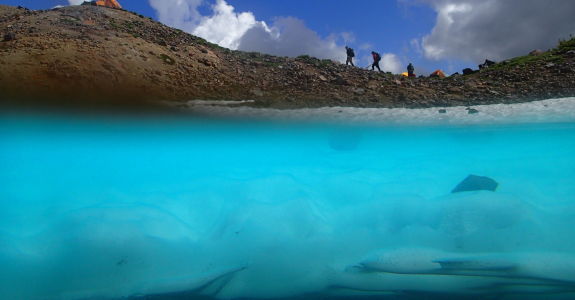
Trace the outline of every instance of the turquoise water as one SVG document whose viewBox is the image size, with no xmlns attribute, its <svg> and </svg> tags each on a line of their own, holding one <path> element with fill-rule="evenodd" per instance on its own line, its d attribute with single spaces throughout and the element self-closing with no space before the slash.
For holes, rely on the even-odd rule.
<svg viewBox="0 0 575 300">
<path fill-rule="evenodd" d="M 4 114 L 0 120 L 0 289 L 3 299 L 184 299 L 203 296 L 223 299 L 309 297 L 372 297 L 386 299 L 439 299 L 469 297 L 476 299 L 573 299 L 575 290 L 575 123 L 453 126 L 358 126 L 203 120 L 178 117 L 131 117 Z M 450 193 L 455 186 L 470 174 L 490 177 L 499 183 L 497 190 Z"/>
</svg>

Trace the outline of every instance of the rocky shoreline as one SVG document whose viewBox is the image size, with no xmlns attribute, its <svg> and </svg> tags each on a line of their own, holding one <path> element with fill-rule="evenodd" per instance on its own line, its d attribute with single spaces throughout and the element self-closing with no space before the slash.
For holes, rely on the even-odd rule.
<svg viewBox="0 0 575 300">
<path fill-rule="evenodd" d="M 346 66 L 340 63 L 303 56 L 296 58 L 278 57 L 257 53 L 234 51 L 217 46 L 199 38 L 128 11 L 90 6 L 77 6 L 38 11 L 0 5 L 0 32 L 5 39 L 0 44 L 0 100 L 6 101 L 37 100 L 41 101 L 64 100 L 73 103 L 103 102 L 141 104 L 145 102 L 204 100 L 251 100 L 242 105 L 283 109 L 332 106 L 353 107 L 400 107 L 411 108 L 465 106 L 501 103 L 515 103 L 545 99 L 575 96 L 575 39 L 563 42 L 555 49 L 502 62 L 471 75 L 458 75 L 445 78 L 411 78 Z"/>
</svg>

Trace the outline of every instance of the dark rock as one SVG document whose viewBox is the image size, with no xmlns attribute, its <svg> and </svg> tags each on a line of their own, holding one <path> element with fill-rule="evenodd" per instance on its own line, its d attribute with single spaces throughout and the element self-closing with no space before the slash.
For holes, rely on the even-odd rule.
<svg viewBox="0 0 575 300">
<path fill-rule="evenodd" d="M 3 41 L 6 42 L 16 40 L 16 34 L 11 32 L 6 34 L 5 34 L 3 38 Z"/>
<path fill-rule="evenodd" d="M 466 108 L 466 109 L 468 112 L 468 114 L 475 114 L 479 113 L 479 111 L 475 109 L 471 108 Z"/>
<path fill-rule="evenodd" d="M 333 80 L 332 81 L 333 83 L 337 85 L 349 85 L 349 83 L 343 78 L 339 76 L 338 76 Z"/>
<path fill-rule="evenodd" d="M 496 64 L 495 62 L 490 60 L 486 59 L 484 63 L 479 65 L 478 66 L 480 70 L 484 69 Z"/>
<path fill-rule="evenodd" d="M 462 70 L 464 76 L 465 75 L 470 75 L 475 73 L 477 72 L 470 68 L 466 68 Z"/>
<path fill-rule="evenodd" d="M 453 189 L 451 193 L 454 193 L 470 191 L 478 191 L 482 190 L 491 191 L 495 191 L 499 184 L 494 180 L 488 177 L 474 175 L 470 175 L 461 182 Z"/>
<path fill-rule="evenodd" d="M 445 109 L 440 109 L 439 108 L 438 113 L 443 114 L 447 113 L 447 110 Z"/>
</svg>

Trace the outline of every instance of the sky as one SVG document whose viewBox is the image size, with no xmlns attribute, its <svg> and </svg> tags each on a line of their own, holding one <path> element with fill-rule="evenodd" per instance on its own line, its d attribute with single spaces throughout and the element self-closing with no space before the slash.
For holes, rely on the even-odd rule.
<svg viewBox="0 0 575 300">
<path fill-rule="evenodd" d="M 396 73 L 404 72 L 409 61 L 415 65 L 417 74 L 426 75 L 439 68 L 450 74 L 467 67 L 475 68 L 486 59 L 498 61 L 525 54 L 535 49 L 545 50 L 554 47 L 560 39 L 566 39 L 575 34 L 575 0 L 569 0 L 313 0 L 119 0 L 124 8 L 153 18 L 169 26 L 176 27 L 228 48 L 249 51 L 255 51 L 283 56 L 311 55 L 317 57 L 345 61 L 345 45 L 355 48 L 357 66 L 366 67 L 371 63 L 370 52 L 376 51 L 382 54 L 382 69 Z M 79 4 L 83 0 L 0 0 L 0 4 L 25 6 L 32 9 L 47 9 L 59 5 Z"/>
</svg>

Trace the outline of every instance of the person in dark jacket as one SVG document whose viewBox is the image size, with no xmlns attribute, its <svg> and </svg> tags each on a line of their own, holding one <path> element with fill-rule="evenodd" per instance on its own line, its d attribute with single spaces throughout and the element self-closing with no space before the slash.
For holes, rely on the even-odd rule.
<svg viewBox="0 0 575 300">
<path fill-rule="evenodd" d="M 346 46 L 345 48 L 346 50 L 347 56 L 346 65 L 351 64 L 353 66 L 354 66 L 353 59 L 355 56 L 354 49 L 351 48 Z"/>
<path fill-rule="evenodd" d="M 408 67 L 407 65 L 408 77 L 415 77 L 414 70 L 414 65 L 413 67 L 412 63 L 409 63 Z"/>
<path fill-rule="evenodd" d="M 380 68 L 379 63 L 381 60 L 381 55 L 378 53 L 374 51 L 372 51 L 373 63 L 371 67 L 373 71 L 376 67 L 381 73 L 383 71 Z"/>
</svg>

